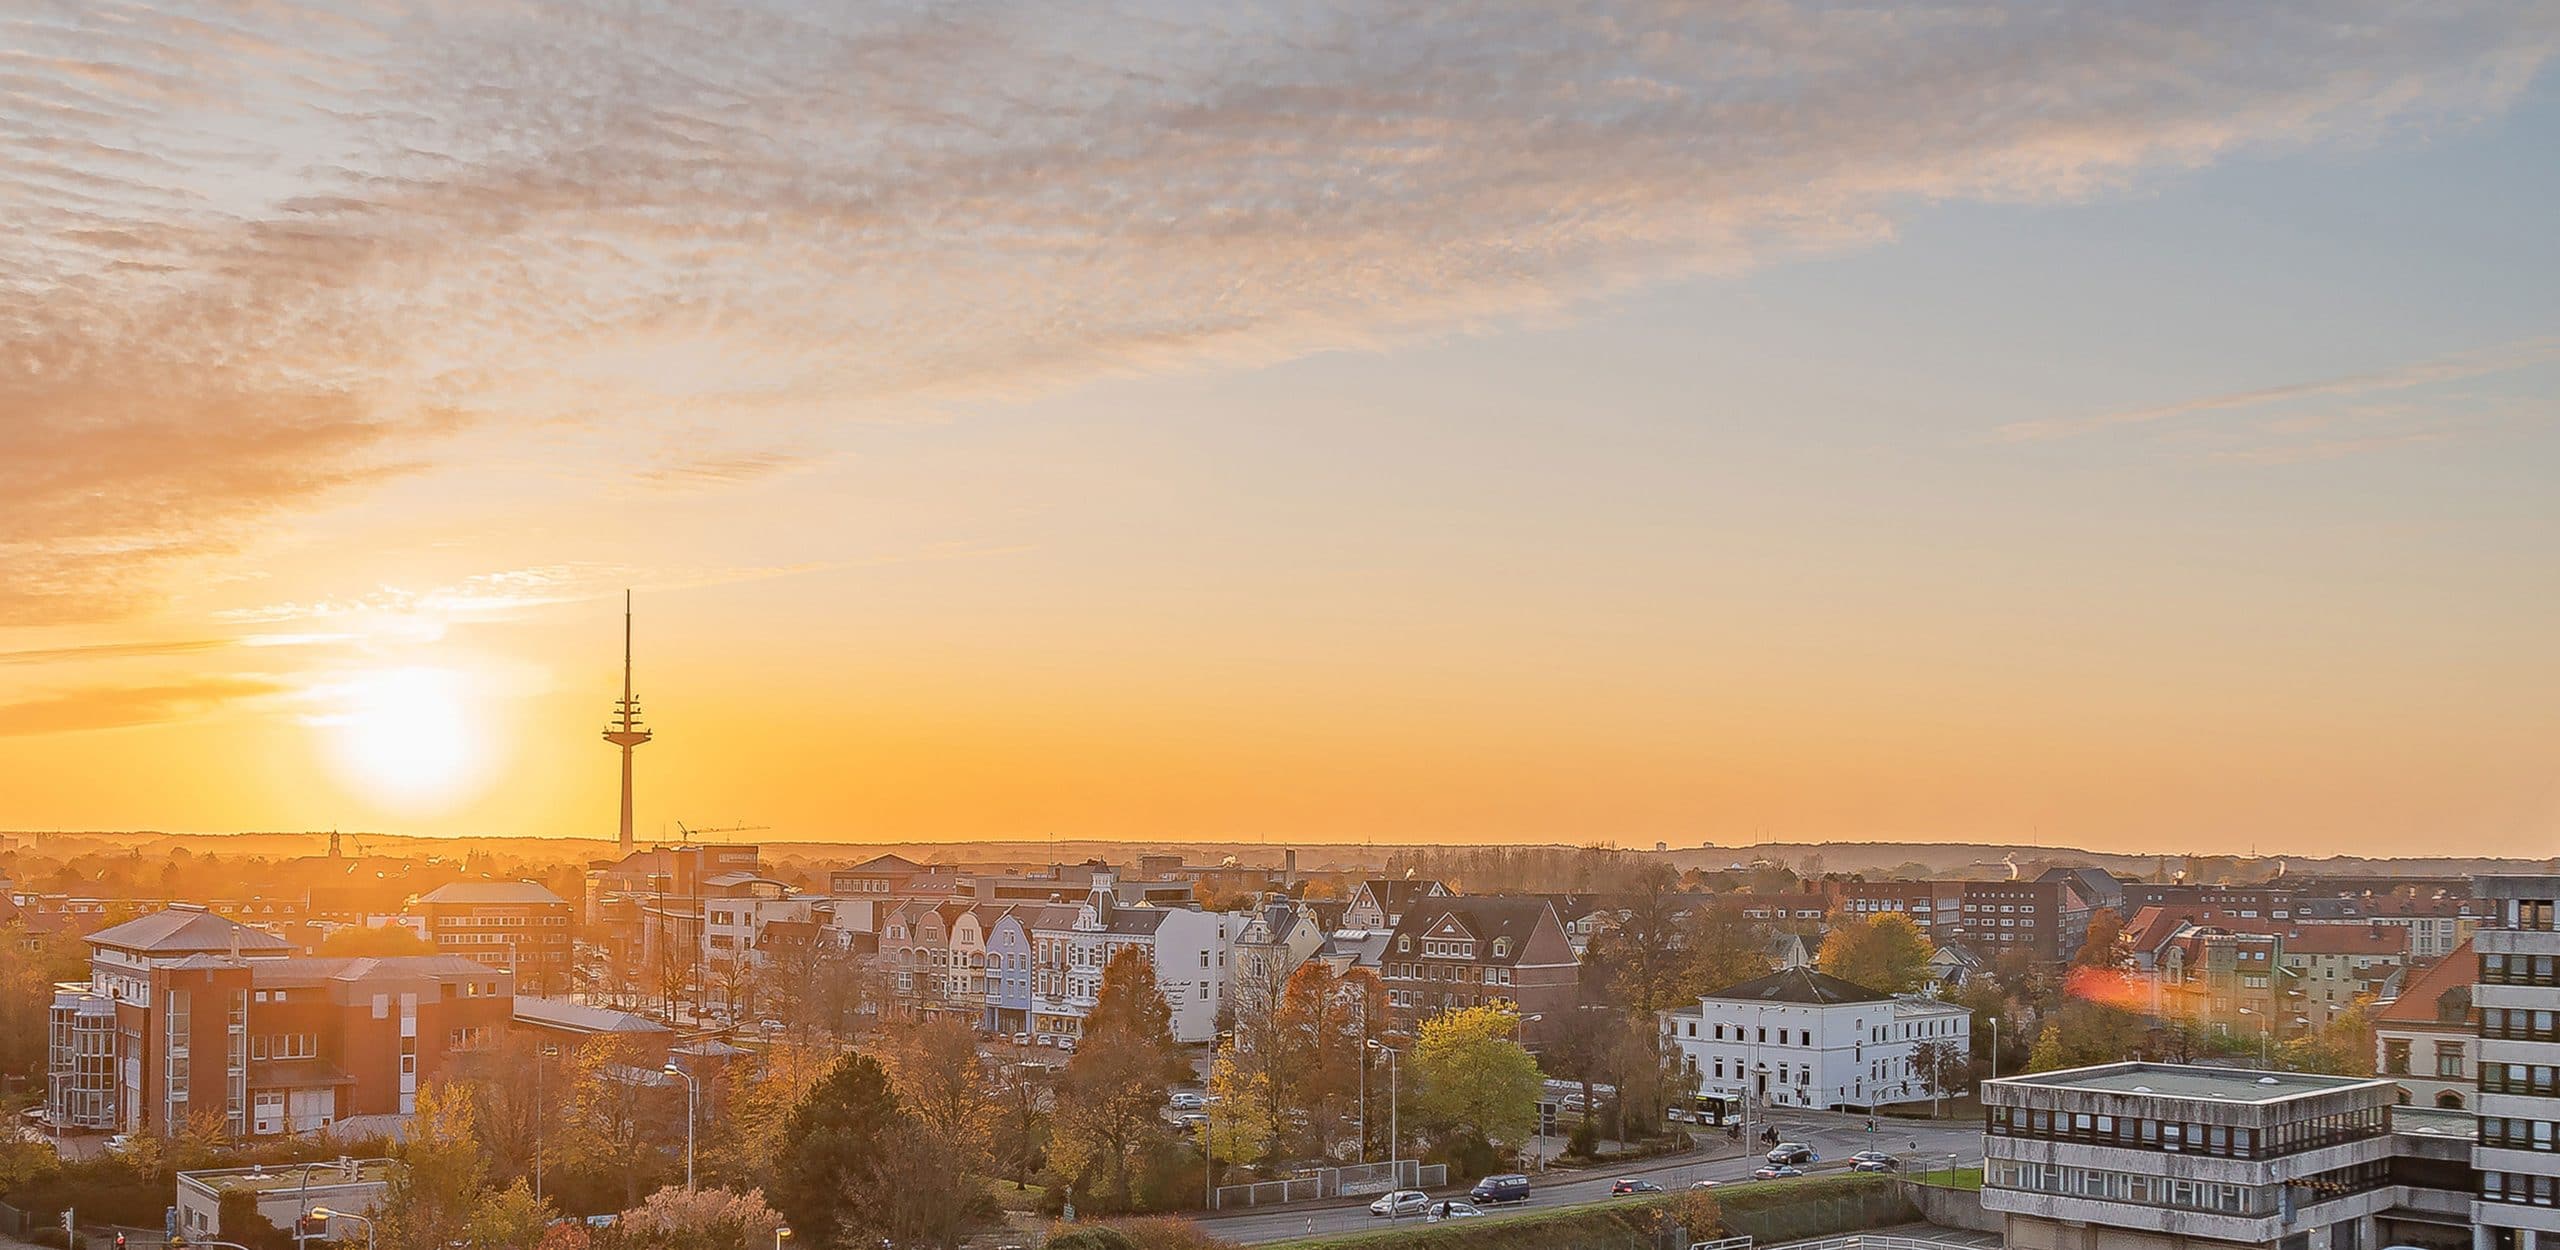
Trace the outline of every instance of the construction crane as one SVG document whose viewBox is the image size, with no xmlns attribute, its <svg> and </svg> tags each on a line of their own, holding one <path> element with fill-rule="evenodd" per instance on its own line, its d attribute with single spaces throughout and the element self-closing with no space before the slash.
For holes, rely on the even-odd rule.
<svg viewBox="0 0 2560 1250">
<path fill-rule="evenodd" d="M 689 827 L 680 820 L 675 823 L 684 840 L 689 843 L 699 843 L 703 834 L 731 834 L 739 832 L 769 831 L 770 826 L 742 824 L 698 829 Z"/>
</svg>

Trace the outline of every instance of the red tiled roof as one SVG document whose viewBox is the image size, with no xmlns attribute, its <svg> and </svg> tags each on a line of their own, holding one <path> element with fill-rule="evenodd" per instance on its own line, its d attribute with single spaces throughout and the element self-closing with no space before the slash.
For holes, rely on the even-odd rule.
<svg viewBox="0 0 2560 1250">
<path fill-rule="evenodd" d="M 2382 1024 L 2439 1024 L 2438 1002 L 2445 993 L 2458 988 L 2467 988 L 2476 982 L 2478 965 L 2471 943 L 2466 941 L 2404 987 L 2399 997 L 2376 1013 L 2376 1022 Z"/>
<path fill-rule="evenodd" d="M 2283 936 L 2283 947 L 2288 954 L 2325 955 L 2385 955 L 2406 954 L 2409 942 L 2409 931 L 2405 926 L 2383 925 L 2364 927 L 2350 925 L 2329 924 L 2303 926 L 2289 930 Z"/>
</svg>

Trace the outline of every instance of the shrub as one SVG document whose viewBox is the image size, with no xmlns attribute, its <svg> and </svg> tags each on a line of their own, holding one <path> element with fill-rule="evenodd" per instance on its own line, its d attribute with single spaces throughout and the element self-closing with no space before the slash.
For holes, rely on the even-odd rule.
<svg viewBox="0 0 2560 1250">
<path fill-rule="evenodd" d="M 1191 1219 L 1177 1216 L 1155 1216 L 1114 1221 L 1105 1227 L 1122 1235 L 1135 1250 L 1234 1250 L 1235 1243 L 1216 1236 Z"/>
<path fill-rule="evenodd" d="M 1109 1225 L 1079 1225 L 1064 1228 L 1054 1232 L 1044 1242 L 1043 1250 L 1140 1250 L 1127 1235 Z"/>
<path fill-rule="evenodd" d="M 1503 1170 L 1506 1162 L 1490 1143 L 1480 1135 L 1461 1130 L 1443 1137 L 1429 1148 L 1424 1157 L 1425 1163 L 1443 1163 L 1449 1168 L 1449 1180 L 1453 1183 L 1462 1182 Z"/>
</svg>

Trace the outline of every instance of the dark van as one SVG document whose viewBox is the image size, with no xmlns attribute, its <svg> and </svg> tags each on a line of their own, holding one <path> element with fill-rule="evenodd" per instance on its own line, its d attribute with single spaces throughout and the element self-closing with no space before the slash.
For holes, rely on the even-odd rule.
<svg viewBox="0 0 2560 1250">
<path fill-rule="evenodd" d="M 1499 1174 L 1480 1179 L 1470 1191 L 1470 1199 L 1478 1204 L 1526 1202 L 1530 1196 L 1529 1179 L 1523 1174 Z"/>
</svg>

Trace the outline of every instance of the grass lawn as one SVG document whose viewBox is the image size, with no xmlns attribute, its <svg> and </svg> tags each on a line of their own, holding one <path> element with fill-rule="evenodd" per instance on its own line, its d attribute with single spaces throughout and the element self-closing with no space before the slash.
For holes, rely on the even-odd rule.
<svg viewBox="0 0 2560 1250">
<path fill-rule="evenodd" d="M 1983 1171 L 1980 1166 L 1952 1170 L 1943 1169 L 1914 1171 L 1907 1178 L 1917 1183 L 1946 1188 L 1979 1191 L 1983 1183 Z"/>
</svg>

